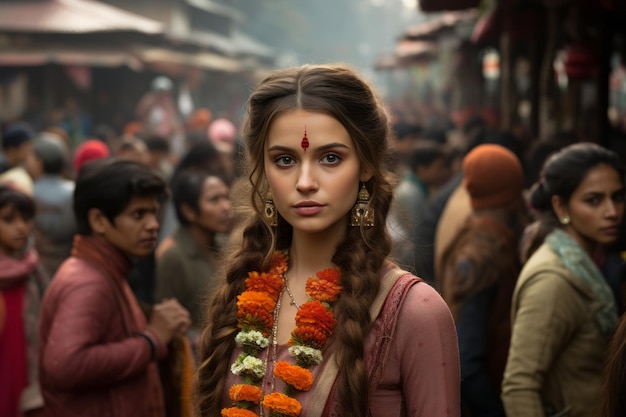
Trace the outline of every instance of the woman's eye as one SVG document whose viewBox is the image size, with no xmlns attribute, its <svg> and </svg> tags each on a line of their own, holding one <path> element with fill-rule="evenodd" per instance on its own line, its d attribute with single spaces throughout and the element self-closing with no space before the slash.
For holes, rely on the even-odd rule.
<svg viewBox="0 0 626 417">
<path fill-rule="evenodd" d="M 587 203 L 591 205 L 598 205 L 600 201 L 600 199 L 596 197 L 594 197 L 587 200 Z"/>
<path fill-rule="evenodd" d="M 293 158 L 289 156 L 284 155 L 276 158 L 275 159 L 276 164 L 279 166 L 288 166 L 293 164 L 294 163 L 294 159 Z"/>
<path fill-rule="evenodd" d="M 341 157 L 339 155 L 335 154 L 328 154 L 323 156 L 321 160 L 323 164 L 334 165 L 340 162 L 341 161 Z"/>
</svg>

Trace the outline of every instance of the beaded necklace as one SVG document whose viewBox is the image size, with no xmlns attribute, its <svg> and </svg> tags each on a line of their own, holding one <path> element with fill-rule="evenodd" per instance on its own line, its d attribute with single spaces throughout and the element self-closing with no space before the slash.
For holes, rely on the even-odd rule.
<svg viewBox="0 0 626 417">
<path fill-rule="evenodd" d="M 341 293 L 340 272 L 336 269 L 327 269 L 317 272 L 315 277 L 310 277 L 306 284 L 306 294 L 310 299 L 299 307 L 296 316 L 296 325 L 288 342 L 290 356 L 295 357 L 295 365 L 285 361 L 277 361 L 277 325 L 283 291 L 287 291 L 293 304 L 298 306 L 286 284 L 287 254 L 278 251 L 273 257 L 269 272 L 250 272 L 246 281 L 246 289 L 238 297 L 238 326 L 240 330 L 235 339 L 242 352 L 231 366 L 231 371 L 243 379 L 243 383 L 230 386 L 229 397 L 233 402 L 233 407 L 222 409 L 221 414 L 225 417 L 259 417 L 249 409 L 259 403 L 261 416 L 265 416 L 265 408 L 269 417 L 298 417 L 302 410 L 302 404 L 292 396 L 298 392 L 310 390 L 313 385 L 313 377 L 309 367 L 323 362 L 322 351 L 334 329 L 336 321 L 332 312 L 332 305 Z M 271 355 L 274 375 L 285 383 L 284 393 L 274 391 L 274 376 L 271 383 L 271 393 L 264 395 L 260 384 L 267 380 Z M 271 344 L 271 348 L 264 361 L 260 359 L 261 352 Z"/>
<path fill-rule="evenodd" d="M 284 273 L 282 276 L 284 287 L 290 299 L 290 304 L 298 309 L 302 307 L 296 302 L 295 298 L 288 285 L 287 279 L 286 278 Z"/>
</svg>

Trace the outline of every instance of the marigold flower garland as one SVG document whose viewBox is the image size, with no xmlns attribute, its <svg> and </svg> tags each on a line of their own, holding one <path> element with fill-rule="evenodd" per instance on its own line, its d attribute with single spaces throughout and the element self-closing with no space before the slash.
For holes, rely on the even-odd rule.
<svg viewBox="0 0 626 417">
<path fill-rule="evenodd" d="M 271 417 L 298 417 L 302 410 L 301 403 L 292 396 L 297 392 L 310 390 L 315 381 L 309 367 L 323 362 L 322 350 L 333 331 L 336 321 L 331 308 L 341 292 L 340 273 L 338 269 L 327 269 L 317 272 L 315 277 L 309 277 L 306 284 L 306 293 L 309 298 L 300 308 L 296 315 L 296 325 L 288 342 L 290 355 L 295 358 L 295 365 L 285 361 L 277 361 L 273 368 L 274 375 L 285 383 L 285 393 L 274 392 L 263 396 L 260 385 L 267 371 L 266 364 L 259 358 L 262 351 L 270 345 L 270 339 L 274 323 L 274 311 L 284 288 L 283 276 L 287 270 L 287 254 L 278 251 L 273 257 L 269 273 L 250 272 L 246 281 L 246 289 L 238 297 L 238 326 L 240 330 L 235 339 L 238 346 L 242 347 L 242 352 L 231 366 L 231 371 L 243 379 L 243 384 L 235 384 L 229 390 L 229 397 L 233 402 L 233 407 L 221 409 L 222 417 L 258 417 L 249 409 L 258 403 L 267 409 Z"/>
</svg>

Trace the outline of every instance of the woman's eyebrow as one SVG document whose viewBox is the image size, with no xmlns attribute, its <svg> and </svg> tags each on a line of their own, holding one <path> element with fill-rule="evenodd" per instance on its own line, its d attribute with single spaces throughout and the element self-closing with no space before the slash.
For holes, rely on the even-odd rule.
<svg viewBox="0 0 626 417">
<path fill-rule="evenodd" d="M 342 148 L 349 149 L 349 148 L 350 147 L 345 144 L 339 142 L 335 142 L 327 144 L 326 144 L 312 149 L 319 151 L 323 151 L 329 149 L 340 147 Z M 295 148 L 290 147 L 282 145 L 274 145 L 270 147 L 269 146 L 268 151 L 294 151 Z"/>
</svg>

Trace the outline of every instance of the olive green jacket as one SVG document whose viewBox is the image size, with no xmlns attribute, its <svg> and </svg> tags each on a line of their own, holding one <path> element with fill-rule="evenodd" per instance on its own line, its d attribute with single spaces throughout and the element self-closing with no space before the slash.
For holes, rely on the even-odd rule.
<svg viewBox="0 0 626 417">
<path fill-rule="evenodd" d="M 520 274 L 512 300 L 512 335 L 502 388 L 502 397 L 508 417 L 539 417 L 548 416 L 589 417 L 594 415 L 598 399 L 604 360 L 609 340 L 600 330 L 594 318 L 595 312 L 602 306 L 591 290 L 562 264 L 560 258 L 544 243 L 530 258 Z"/>
</svg>

